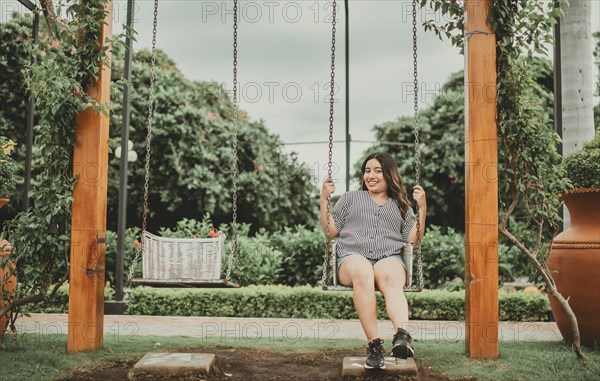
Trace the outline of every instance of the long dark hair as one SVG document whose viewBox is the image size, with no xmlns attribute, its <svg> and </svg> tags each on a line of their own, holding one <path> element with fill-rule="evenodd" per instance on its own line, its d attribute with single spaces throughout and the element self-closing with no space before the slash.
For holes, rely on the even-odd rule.
<svg viewBox="0 0 600 381">
<path fill-rule="evenodd" d="M 378 160 L 381 164 L 383 175 L 387 185 L 387 196 L 398 201 L 400 213 L 404 219 L 410 205 L 407 195 L 407 192 L 402 179 L 399 173 L 398 167 L 394 159 L 390 154 L 383 152 L 377 152 L 369 155 L 364 161 L 361 168 L 363 176 L 364 174 L 366 165 L 369 160 L 374 159 Z M 362 190 L 366 190 L 368 189 L 364 181 L 364 176 L 361 182 L 362 182 Z"/>
</svg>

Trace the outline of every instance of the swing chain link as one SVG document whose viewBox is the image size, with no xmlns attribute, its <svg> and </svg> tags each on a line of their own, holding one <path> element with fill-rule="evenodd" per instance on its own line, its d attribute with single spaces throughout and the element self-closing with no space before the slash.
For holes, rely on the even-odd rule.
<svg viewBox="0 0 600 381">
<path fill-rule="evenodd" d="M 226 280 L 230 280 L 232 268 L 235 266 L 238 285 L 241 284 L 241 279 L 237 235 L 237 197 L 238 165 L 237 161 L 238 157 L 238 124 L 239 120 L 238 105 L 238 84 L 237 67 L 238 63 L 237 59 L 238 51 L 237 52 L 238 44 L 237 40 L 238 34 L 238 0 L 234 0 L 233 19 L 233 96 L 234 119 L 233 122 L 233 142 L 232 147 L 233 149 L 232 170 L 232 236 L 231 253 L 228 262 L 228 266 L 226 274 Z"/>
<path fill-rule="evenodd" d="M 415 140 L 415 160 L 416 184 L 420 184 L 420 154 L 419 143 L 420 145 L 419 136 L 419 122 L 418 113 L 419 109 L 418 105 L 419 101 L 418 80 L 418 71 L 417 48 L 417 0 L 412 0 L 413 16 L 412 22 L 413 28 L 413 84 L 414 90 L 413 94 L 414 100 L 414 122 L 415 126 L 414 130 Z"/>
<path fill-rule="evenodd" d="M 154 0 L 152 40 L 150 78 L 147 124 L 147 134 L 145 166 L 143 207 L 142 226 L 142 234 L 147 230 L 147 216 L 149 192 L 149 176 L 150 168 L 151 148 L 153 113 L 154 109 L 153 105 L 154 101 L 155 74 L 156 62 L 156 47 L 157 29 L 158 7 L 158 0 Z M 143 252 L 145 241 L 143 236 L 141 240 L 141 245 L 136 252 L 128 273 L 128 279 L 132 279 L 134 275 L 136 265 L 142 252 Z"/>
<path fill-rule="evenodd" d="M 414 124 L 415 146 L 415 172 L 416 184 L 419 186 L 420 182 L 421 162 L 420 164 L 419 118 L 418 114 L 419 110 L 418 74 L 417 35 L 417 0 L 412 0 L 412 6 L 413 16 L 412 21 L 413 31 L 413 75 L 414 97 Z M 420 212 L 417 204 L 416 206 L 416 215 L 417 237 L 416 247 L 415 248 L 417 256 L 417 267 L 418 287 L 421 291 L 424 286 L 421 249 L 420 244 L 421 227 L 420 220 Z"/>
<path fill-rule="evenodd" d="M 332 169 L 333 163 L 332 159 L 333 149 L 334 108 L 335 100 L 335 68 L 336 16 L 337 5 L 336 0 L 333 0 L 332 21 L 331 60 L 330 87 L 329 114 L 329 131 L 328 154 L 327 178 L 330 179 L 332 176 Z M 331 195 L 328 195 L 327 206 L 327 216 L 326 239 L 322 280 L 321 282 L 324 289 L 327 285 L 327 280 L 330 276 L 330 272 L 331 240 L 329 237 L 330 233 L 330 221 L 332 213 L 330 202 Z"/>
</svg>

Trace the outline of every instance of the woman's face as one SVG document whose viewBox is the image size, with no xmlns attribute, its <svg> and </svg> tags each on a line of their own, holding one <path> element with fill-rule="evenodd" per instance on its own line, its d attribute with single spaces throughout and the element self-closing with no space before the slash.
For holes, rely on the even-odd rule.
<svg viewBox="0 0 600 381">
<path fill-rule="evenodd" d="M 369 160 L 366 164 L 365 169 L 363 175 L 363 179 L 366 186 L 369 192 L 374 193 L 387 193 L 387 183 L 385 179 L 383 174 L 383 170 L 381 164 L 377 159 L 374 158 Z"/>
</svg>

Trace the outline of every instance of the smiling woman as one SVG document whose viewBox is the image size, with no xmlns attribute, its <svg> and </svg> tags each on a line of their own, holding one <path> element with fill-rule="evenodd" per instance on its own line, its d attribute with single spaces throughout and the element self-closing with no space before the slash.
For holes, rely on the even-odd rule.
<svg viewBox="0 0 600 381">
<path fill-rule="evenodd" d="M 403 290 L 409 276 L 408 266 L 401 254 L 405 246 L 419 245 L 424 233 L 427 206 L 425 192 L 419 184 L 414 187 L 412 195 L 418 206 L 418 217 L 413 211 L 395 161 L 389 154 L 380 152 L 369 155 L 364 161 L 362 167 L 363 178 L 361 190 L 347 192 L 341 196 L 330 214 L 329 199 L 335 191 L 335 185 L 332 179 L 327 179 L 323 184 L 320 202 L 322 227 L 328 239 L 338 237 L 336 251 L 336 272 L 341 284 L 352 287 L 354 303 L 363 329 L 369 342 L 365 369 L 385 368 L 383 360 L 383 341 L 379 337 L 377 330 L 377 309 L 375 293 L 375 287 L 383 294 L 388 314 L 396 332 L 392 342 L 392 356 L 402 358 L 413 357 L 414 351 L 410 334 L 404 329 L 408 319 L 408 304 Z"/>
</svg>

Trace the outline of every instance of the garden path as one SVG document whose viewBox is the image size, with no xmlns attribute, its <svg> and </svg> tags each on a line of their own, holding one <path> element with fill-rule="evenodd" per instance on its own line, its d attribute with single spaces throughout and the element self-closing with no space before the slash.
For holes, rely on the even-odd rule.
<svg viewBox="0 0 600 381">
<path fill-rule="evenodd" d="M 122 339 L 127 337 L 142 336 L 178 336 L 197 337 L 203 342 L 219 340 L 224 344 L 239 341 L 246 341 L 250 343 L 259 339 L 281 339 L 291 341 L 302 339 L 313 339 L 325 342 L 346 339 L 365 339 L 358 320 L 288 319 L 261 318 L 194 317 L 120 315 L 105 315 L 103 328 L 104 336 L 118 336 Z M 500 341 L 560 341 L 562 338 L 555 322 L 499 322 L 498 337 Z M 407 328 L 415 340 L 435 340 L 452 342 L 465 340 L 465 323 L 461 321 L 417 321 L 409 322 Z M 32 314 L 20 318 L 17 322 L 17 329 L 19 333 L 68 334 L 68 314 Z M 390 323 L 386 321 L 379 321 L 378 326 L 381 337 L 391 338 L 394 332 Z M 91 326 L 88 330 L 93 335 L 95 331 Z M 494 334 L 490 330 L 490 338 Z"/>
</svg>

